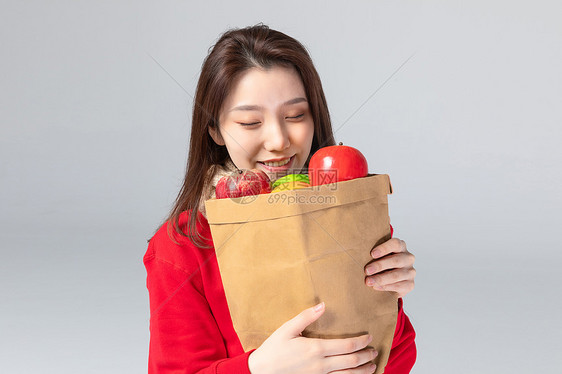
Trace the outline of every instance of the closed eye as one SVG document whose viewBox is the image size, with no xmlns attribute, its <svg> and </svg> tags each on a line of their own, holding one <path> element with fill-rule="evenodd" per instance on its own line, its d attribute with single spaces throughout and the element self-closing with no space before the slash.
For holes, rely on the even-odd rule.
<svg viewBox="0 0 562 374">
<path fill-rule="evenodd" d="M 259 124 L 261 122 L 254 122 L 252 123 L 239 123 L 240 125 L 245 126 L 250 126 Z M 293 117 L 287 117 L 287 119 L 298 119 L 303 117 L 304 115 L 304 113 Z"/>
<path fill-rule="evenodd" d="M 295 119 L 302 118 L 304 115 L 304 113 L 293 117 L 286 117 L 289 119 Z"/>
</svg>

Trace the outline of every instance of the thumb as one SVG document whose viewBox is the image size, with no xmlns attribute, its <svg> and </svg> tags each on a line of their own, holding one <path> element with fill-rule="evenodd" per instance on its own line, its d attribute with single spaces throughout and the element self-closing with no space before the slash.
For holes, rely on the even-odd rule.
<svg viewBox="0 0 562 374">
<path fill-rule="evenodd" d="M 290 320 L 284 323 L 280 329 L 283 334 L 292 338 L 300 335 L 304 329 L 315 321 L 324 313 L 325 309 L 325 303 L 321 302 L 315 306 L 306 309 Z"/>
</svg>

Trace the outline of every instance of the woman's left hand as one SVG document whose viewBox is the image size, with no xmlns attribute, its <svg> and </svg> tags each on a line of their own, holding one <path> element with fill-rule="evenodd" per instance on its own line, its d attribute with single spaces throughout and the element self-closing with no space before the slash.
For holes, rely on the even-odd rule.
<svg viewBox="0 0 562 374">
<path fill-rule="evenodd" d="M 367 276 L 365 280 L 366 284 L 376 290 L 389 291 L 397 291 L 399 299 L 414 289 L 414 280 L 416 272 L 413 266 L 415 260 L 415 256 L 407 250 L 406 243 L 398 238 L 393 238 L 375 247 L 371 251 L 371 256 L 374 260 L 365 266 L 365 273 Z"/>
</svg>

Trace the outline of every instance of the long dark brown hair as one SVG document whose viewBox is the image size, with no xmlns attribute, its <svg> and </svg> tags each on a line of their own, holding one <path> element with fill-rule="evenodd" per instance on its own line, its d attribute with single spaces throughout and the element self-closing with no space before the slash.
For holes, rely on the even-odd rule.
<svg viewBox="0 0 562 374">
<path fill-rule="evenodd" d="M 231 29 L 222 34 L 203 62 L 194 100 L 189 152 L 184 182 L 170 213 L 163 223 L 168 222 L 168 234 L 175 243 L 172 230 L 189 239 L 198 247 L 207 248 L 205 240 L 196 229 L 198 216 L 197 212 L 202 199 L 203 188 L 210 180 L 209 169 L 214 165 L 223 165 L 230 158 L 226 147 L 217 145 L 209 134 L 209 127 L 217 129 L 220 125 L 218 121 L 221 108 L 236 79 L 250 68 L 268 69 L 274 66 L 294 67 L 302 80 L 314 123 L 314 134 L 310 153 L 305 164 L 307 169 L 310 158 L 319 148 L 335 144 L 329 113 L 320 78 L 306 49 L 300 42 L 281 32 L 272 29 L 261 23 L 254 26 L 238 29 Z M 184 232 L 179 225 L 180 214 L 191 209 L 188 226 L 189 234 Z"/>
</svg>

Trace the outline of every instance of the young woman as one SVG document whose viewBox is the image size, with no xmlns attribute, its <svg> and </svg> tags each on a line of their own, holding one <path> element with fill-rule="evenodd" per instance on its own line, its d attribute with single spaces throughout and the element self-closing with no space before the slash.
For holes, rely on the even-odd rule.
<svg viewBox="0 0 562 374">
<path fill-rule="evenodd" d="M 306 172 L 309 159 L 319 148 L 335 144 L 327 105 L 319 77 L 305 48 L 293 38 L 260 24 L 252 27 L 230 30 L 222 35 L 204 61 L 194 100 L 190 145 L 185 180 L 170 214 L 149 241 L 148 248 L 143 260 L 146 268 L 151 311 L 150 322 L 149 374 L 190 373 L 253 373 L 371 373 L 375 370 L 371 363 L 377 353 L 367 347 L 370 341 L 368 336 L 340 339 L 314 339 L 301 336 L 303 330 L 322 315 L 326 307 L 323 303 L 305 310 L 281 326 L 257 349 L 244 352 L 231 321 L 204 207 L 204 200 L 214 197 L 214 188 L 219 178 L 238 169 L 262 169 L 273 180 L 289 173 Z M 393 238 L 371 250 L 374 261 L 365 267 L 365 287 L 398 292 L 398 318 L 390 356 L 385 370 L 387 374 L 408 373 L 416 360 L 415 332 L 402 307 L 402 297 L 414 288 L 414 257 L 406 248 L 404 241 Z"/>
</svg>

